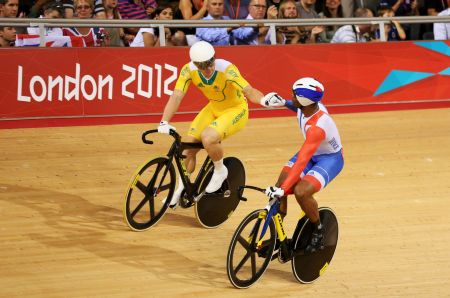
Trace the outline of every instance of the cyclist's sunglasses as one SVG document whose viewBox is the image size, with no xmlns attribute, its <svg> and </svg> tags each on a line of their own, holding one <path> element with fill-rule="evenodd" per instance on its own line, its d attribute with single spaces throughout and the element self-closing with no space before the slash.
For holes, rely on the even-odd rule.
<svg viewBox="0 0 450 298">
<path fill-rule="evenodd" d="M 206 61 L 200 62 L 193 62 L 196 67 L 201 70 L 204 70 L 208 68 L 209 67 L 213 66 L 215 61 L 215 57 L 212 57 L 212 58 Z"/>
</svg>

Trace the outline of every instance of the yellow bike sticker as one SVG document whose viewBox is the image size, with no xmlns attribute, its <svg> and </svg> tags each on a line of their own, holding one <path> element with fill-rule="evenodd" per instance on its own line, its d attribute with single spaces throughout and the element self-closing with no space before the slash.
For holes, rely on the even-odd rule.
<svg viewBox="0 0 450 298">
<path fill-rule="evenodd" d="M 279 213 L 277 213 L 274 218 L 275 218 L 276 227 L 278 235 L 278 239 L 279 238 L 281 242 L 282 241 L 287 237 L 283 227 L 281 216 Z"/>
<path fill-rule="evenodd" d="M 305 215 L 304 211 L 302 210 L 300 214 L 299 219 L 303 218 Z"/>
<path fill-rule="evenodd" d="M 264 219 L 266 217 L 267 213 L 267 211 L 265 210 L 263 211 L 261 211 L 258 216 L 259 219 Z"/>
<path fill-rule="evenodd" d="M 257 244 L 257 247 L 256 245 L 257 250 L 260 250 L 262 245 L 263 239 L 260 239 Z"/>
<path fill-rule="evenodd" d="M 329 264 L 327 261 L 321 269 L 320 268 L 319 275 L 322 275 L 323 273 L 327 268 Z"/>
<path fill-rule="evenodd" d="M 131 186 L 131 188 L 134 188 L 139 180 L 140 176 L 138 173 L 135 177 L 135 178 Z"/>
</svg>

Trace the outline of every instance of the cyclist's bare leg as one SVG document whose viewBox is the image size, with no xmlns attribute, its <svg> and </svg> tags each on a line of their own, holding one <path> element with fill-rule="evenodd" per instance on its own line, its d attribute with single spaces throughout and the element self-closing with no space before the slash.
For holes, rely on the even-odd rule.
<svg viewBox="0 0 450 298">
<path fill-rule="evenodd" d="M 186 169 L 189 176 L 195 169 L 196 163 L 196 155 L 199 150 L 200 149 L 185 149 L 182 154 L 186 156 L 185 161 Z M 174 209 L 177 207 L 179 200 L 184 189 L 184 186 L 180 175 L 178 178 L 178 186 L 173 195 L 169 206 Z M 189 136 L 182 140 L 185 142 L 199 142 L 198 140 L 193 137 Z"/>
<path fill-rule="evenodd" d="M 187 171 L 190 174 L 194 172 L 196 165 L 196 154 L 198 153 L 199 149 L 185 149 L 182 154 L 186 156 L 185 163 Z M 199 140 L 191 136 L 186 136 L 183 141 L 185 142 L 194 143 L 199 143 Z"/>
<path fill-rule="evenodd" d="M 313 195 L 316 191 L 315 187 L 309 182 L 305 180 L 301 180 L 295 187 L 294 191 L 296 198 L 302 209 L 310 220 L 314 225 L 309 244 L 305 247 L 305 253 L 313 253 L 319 250 L 324 249 L 324 239 L 323 228 L 321 223 L 319 214 L 317 201 L 313 197 Z"/>
<path fill-rule="evenodd" d="M 212 128 L 208 127 L 203 130 L 203 131 L 201 135 L 202 142 L 205 149 L 213 162 L 218 161 L 222 159 L 224 154 L 222 146 L 220 142 L 221 142 L 221 138 L 218 132 Z"/>
<path fill-rule="evenodd" d="M 221 143 L 221 137 L 219 133 L 213 128 L 208 127 L 202 132 L 201 136 L 202 142 L 204 147 L 214 164 L 214 170 L 213 175 L 209 183 L 205 189 L 207 193 L 211 193 L 217 191 L 221 186 L 223 182 L 226 178 L 228 174 L 228 169 L 224 166 L 223 161 L 224 152 Z"/>
<path fill-rule="evenodd" d="M 294 189 L 294 193 L 297 200 L 302 209 L 305 213 L 312 223 L 316 223 L 319 219 L 318 205 L 316 200 L 312 197 L 316 190 L 313 185 L 309 182 L 304 180 L 300 180 L 296 185 Z"/>
</svg>

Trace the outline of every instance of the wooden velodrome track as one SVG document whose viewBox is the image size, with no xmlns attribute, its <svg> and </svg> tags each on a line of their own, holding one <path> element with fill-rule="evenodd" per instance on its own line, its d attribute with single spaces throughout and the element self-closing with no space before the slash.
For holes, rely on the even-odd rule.
<svg viewBox="0 0 450 298">
<path fill-rule="evenodd" d="M 218 229 L 208 230 L 198 226 L 193 209 L 170 210 L 157 226 L 141 233 L 131 231 L 123 221 L 122 210 L 124 195 L 129 179 L 137 167 L 152 156 L 163 154 L 172 140 L 168 136 L 154 135 L 155 146 L 141 144 L 140 133 L 156 126 L 152 124 L 1 130 L 0 151 L 0 297 L 413 297 L 450 297 L 450 109 L 423 110 L 334 115 L 343 139 L 346 165 L 342 174 L 326 189 L 316 196 L 320 205 L 332 207 L 337 214 L 340 224 L 340 241 L 333 261 L 322 277 L 313 284 L 303 285 L 296 282 L 291 272 L 291 266 L 273 261 L 260 281 L 247 290 L 235 290 L 228 281 L 226 271 L 226 255 L 232 234 L 243 217 L 251 211 L 264 206 L 266 201 L 263 195 L 250 190 L 246 191 L 247 202 L 242 202 L 229 220 Z M 298 149 L 302 139 L 294 117 L 251 119 L 244 130 L 224 143 L 227 155 L 238 156 L 245 164 L 248 184 L 264 187 L 274 183 L 283 164 Z M 286 219 L 288 233 L 292 233 L 300 210 L 291 197 L 289 213 Z M 175 123 L 179 131 L 186 131 L 188 123 Z"/>
</svg>

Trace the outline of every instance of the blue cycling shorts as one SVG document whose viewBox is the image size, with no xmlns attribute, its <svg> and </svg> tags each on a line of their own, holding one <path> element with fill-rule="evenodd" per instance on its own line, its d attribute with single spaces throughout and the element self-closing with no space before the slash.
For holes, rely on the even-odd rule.
<svg viewBox="0 0 450 298">
<path fill-rule="evenodd" d="M 306 180 L 312 183 L 316 189 L 317 192 L 325 187 L 340 173 L 343 168 L 344 162 L 342 150 L 336 153 L 313 156 L 304 169 L 299 178 Z M 297 160 L 298 154 L 297 152 L 288 162 L 285 167 L 288 172 Z"/>
</svg>

